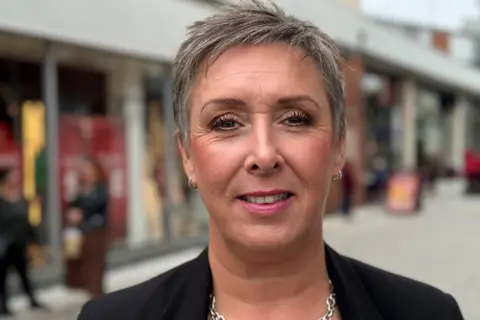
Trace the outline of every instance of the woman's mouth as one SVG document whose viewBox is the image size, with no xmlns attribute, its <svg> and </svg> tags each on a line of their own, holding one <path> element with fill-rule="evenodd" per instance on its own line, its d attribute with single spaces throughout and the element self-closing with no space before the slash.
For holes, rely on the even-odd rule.
<svg viewBox="0 0 480 320">
<path fill-rule="evenodd" d="M 288 192 L 283 192 L 278 194 L 265 196 L 255 196 L 245 195 L 240 197 L 240 199 L 246 202 L 256 204 L 270 204 L 287 199 L 292 196 L 293 196 L 293 194 Z"/>
<path fill-rule="evenodd" d="M 240 203 L 247 211 L 253 214 L 263 216 L 270 216 L 278 214 L 286 210 L 292 203 L 294 198 L 294 194 L 290 192 L 285 192 L 260 192 L 243 195 L 239 197 Z"/>
</svg>

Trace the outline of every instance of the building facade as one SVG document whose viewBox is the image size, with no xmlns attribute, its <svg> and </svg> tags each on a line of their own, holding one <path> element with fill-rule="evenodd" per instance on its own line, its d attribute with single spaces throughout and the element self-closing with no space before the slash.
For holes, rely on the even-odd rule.
<svg viewBox="0 0 480 320">
<path fill-rule="evenodd" d="M 206 218 L 201 216 L 204 211 L 191 209 L 192 202 L 198 207 L 197 196 L 187 185 L 175 143 L 169 76 L 171 66 L 167 63 L 138 58 L 61 43 L 51 43 L 40 39 L 2 32 L 0 39 L 0 167 L 15 170 L 19 187 L 30 202 L 30 221 L 39 228 L 53 259 L 48 265 L 41 264 L 37 271 L 40 282 L 60 278 L 63 269 L 61 255 L 62 242 L 61 234 L 64 223 L 65 206 L 78 192 L 78 164 L 83 156 L 93 157 L 101 162 L 107 178 L 106 183 L 110 193 L 110 240 L 112 251 L 111 260 L 113 264 L 125 263 L 148 252 L 160 252 L 184 243 L 197 242 L 204 238 Z"/>
<path fill-rule="evenodd" d="M 61 279 L 63 264 L 61 255 L 64 206 L 78 190 L 77 164 L 80 157 L 87 155 L 99 159 L 106 171 L 111 203 L 111 253 L 109 257 L 111 265 L 120 265 L 189 245 L 206 242 L 208 216 L 197 193 L 188 188 L 176 147 L 171 94 L 171 62 L 180 43 L 185 36 L 187 25 L 215 11 L 214 6 L 198 1 L 161 0 L 155 1 L 139 0 L 133 5 L 127 0 L 118 0 L 111 6 L 96 0 L 74 1 L 49 0 L 31 3 L 28 11 L 16 0 L 2 0 L 0 4 L 0 166 L 13 169 L 18 173 L 18 186 L 31 202 L 29 219 L 41 229 L 53 258 L 39 265 L 36 273 L 39 281 L 52 281 Z M 365 78 L 372 70 L 384 72 L 385 97 L 383 104 L 395 107 L 401 120 L 395 133 L 401 167 L 410 166 L 416 157 L 416 112 L 420 83 L 440 86 L 466 97 L 465 102 L 477 98 L 480 75 L 455 64 L 445 58 L 388 32 L 360 16 L 357 12 L 324 2 L 303 1 L 301 6 L 292 1 L 278 0 L 278 4 L 300 17 L 311 20 L 337 39 L 345 52 L 346 96 L 349 120 L 347 154 L 354 159 L 360 181 L 364 180 L 368 157 L 368 138 L 386 131 L 384 124 L 378 132 L 372 131 L 368 114 L 378 114 L 378 123 L 386 118 L 382 112 L 371 112 L 367 98 L 379 99 L 379 93 L 366 95 Z M 338 183 L 333 186 L 328 208 L 332 211 L 337 209 L 339 196 Z M 466 116 L 457 111 L 455 127 L 460 129 Z M 362 203 L 365 189 L 362 182 L 357 191 L 357 202 Z M 456 137 L 461 140 L 463 130 L 456 129 Z M 463 143 L 457 143 L 456 149 L 461 155 Z"/>
</svg>

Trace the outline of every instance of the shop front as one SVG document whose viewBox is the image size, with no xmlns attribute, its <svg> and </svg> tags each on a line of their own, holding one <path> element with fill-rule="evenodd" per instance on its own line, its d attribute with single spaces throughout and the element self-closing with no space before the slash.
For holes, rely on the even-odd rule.
<svg viewBox="0 0 480 320">
<path fill-rule="evenodd" d="M 35 272 L 39 282 L 55 282 L 61 280 L 63 267 L 61 234 L 64 224 L 63 217 L 67 203 L 78 193 L 79 179 L 78 164 L 83 157 L 91 157 L 101 162 L 109 192 L 110 262 L 112 266 L 124 264 L 181 247 L 206 241 L 205 230 L 199 226 L 207 219 L 196 213 L 192 199 L 199 198 L 187 187 L 179 155 L 176 149 L 168 78 L 169 67 L 164 64 L 61 44 L 47 44 L 35 39 L 20 39 L 18 50 L 13 50 L 6 40 L 19 37 L 10 35 L 0 35 L 0 166 L 16 171 L 19 189 L 30 202 L 30 220 L 38 229 L 44 241 L 46 254 L 37 259 Z M 23 49 L 37 45 L 37 55 Z"/>
</svg>

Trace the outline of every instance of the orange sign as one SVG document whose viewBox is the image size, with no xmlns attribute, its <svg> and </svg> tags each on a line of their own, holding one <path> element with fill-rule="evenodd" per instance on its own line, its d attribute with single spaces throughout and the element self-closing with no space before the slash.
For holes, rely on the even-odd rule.
<svg viewBox="0 0 480 320">
<path fill-rule="evenodd" d="M 419 194 L 420 190 L 420 180 L 418 175 L 410 173 L 401 173 L 392 176 L 389 180 L 388 184 L 387 201 L 387 209 L 392 212 L 403 213 L 410 213 L 416 211 L 418 207 Z"/>
</svg>

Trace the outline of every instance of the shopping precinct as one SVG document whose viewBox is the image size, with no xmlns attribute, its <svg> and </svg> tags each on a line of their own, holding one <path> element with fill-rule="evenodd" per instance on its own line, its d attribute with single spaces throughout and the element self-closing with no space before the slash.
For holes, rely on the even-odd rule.
<svg viewBox="0 0 480 320">
<path fill-rule="evenodd" d="M 36 275 L 40 282 L 57 282 L 62 276 L 61 236 L 65 204 L 76 194 L 78 183 L 76 168 L 80 157 L 86 155 L 99 159 L 106 170 L 110 195 L 111 243 L 110 263 L 112 267 L 195 244 L 205 244 L 208 218 L 197 193 L 188 187 L 176 147 L 171 94 L 171 76 L 172 60 L 189 24 L 216 10 L 215 5 L 185 0 L 136 1 L 134 6 L 127 0 L 118 0 L 114 6 L 106 6 L 100 1 L 80 1 L 68 4 L 60 0 L 47 0 L 34 4 L 27 13 L 19 1 L 0 1 L 0 133 L 0 166 L 14 169 L 22 192 L 30 202 L 30 220 L 39 227 L 51 256 L 37 266 Z M 338 40 L 344 53 L 349 124 L 347 135 L 347 154 L 354 159 L 358 176 L 367 177 L 375 158 L 383 157 L 391 168 L 414 170 L 426 155 L 435 154 L 443 160 L 444 165 L 461 174 L 466 150 L 479 148 L 480 108 L 480 72 L 458 63 L 438 51 L 420 46 L 399 35 L 392 35 L 365 18 L 327 1 L 310 2 L 302 6 L 293 6 L 291 1 L 279 0 L 278 4 L 291 12 L 314 22 Z M 338 203 L 339 191 L 334 186 L 328 208 L 333 212 Z M 367 200 L 367 187 L 360 186 L 356 192 L 359 205 Z"/>
</svg>

